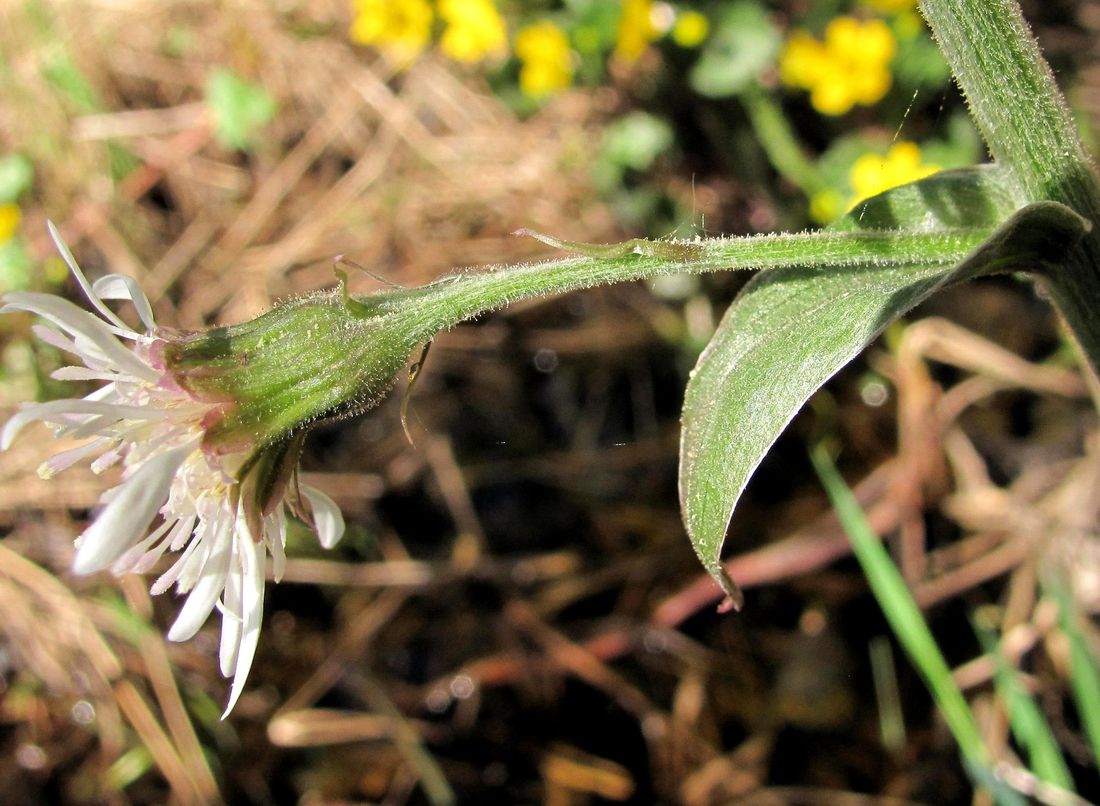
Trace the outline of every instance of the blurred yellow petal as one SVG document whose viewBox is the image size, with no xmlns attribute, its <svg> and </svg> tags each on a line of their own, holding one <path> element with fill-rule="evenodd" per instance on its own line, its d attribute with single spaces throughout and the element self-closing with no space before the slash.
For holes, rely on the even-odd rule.
<svg viewBox="0 0 1100 806">
<path fill-rule="evenodd" d="M 816 85 L 811 92 L 810 100 L 813 107 L 823 114 L 833 116 L 845 114 L 854 106 L 856 100 L 851 93 L 849 83 L 840 81 L 832 82 L 825 81 Z"/>
<path fill-rule="evenodd" d="M 895 144 L 883 155 L 871 153 L 861 156 L 853 164 L 850 174 L 850 180 L 857 202 L 895 187 L 919 180 L 940 170 L 937 165 L 923 163 L 920 148 L 916 143 L 902 141 Z"/>
<path fill-rule="evenodd" d="M 660 34 L 653 22 L 653 0 L 623 0 L 622 9 L 616 36 L 615 56 L 628 64 L 633 64 L 642 56 L 652 42 L 658 38 Z"/>
<path fill-rule="evenodd" d="M 849 16 L 840 16 L 830 22 L 821 41 L 804 32 L 796 31 L 790 35 L 779 58 L 780 79 L 787 85 L 808 89 L 811 93 L 811 103 L 819 112 L 829 115 L 845 114 L 854 104 L 869 105 L 876 103 L 886 95 L 892 83 L 889 65 L 896 51 L 896 42 L 890 29 L 880 20 L 861 21 Z"/>
<path fill-rule="evenodd" d="M 809 211 L 812 219 L 821 224 L 827 224 L 835 220 L 843 210 L 843 200 L 840 193 L 831 189 L 817 193 L 811 198 Z"/>
<path fill-rule="evenodd" d="M 671 36 L 674 42 L 681 47 L 690 48 L 700 45 L 706 38 L 709 32 L 710 26 L 708 18 L 704 15 L 695 11 L 685 11 L 678 15 L 671 32 Z"/>
<path fill-rule="evenodd" d="M 17 232 L 21 221 L 21 211 L 18 205 L 13 203 L 0 204 L 0 243 L 4 243 L 12 239 Z"/>
<path fill-rule="evenodd" d="M 858 26 L 858 47 L 853 48 L 850 53 L 852 59 L 862 64 L 879 66 L 884 65 L 892 59 L 896 51 L 896 41 L 889 27 L 882 20 L 870 20 Z"/>
<path fill-rule="evenodd" d="M 862 71 L 857 71 L 852 74 L 849 83 L 849 88 L 856 103 L 867 106 L 875 104 L 886 95 L 892 84 L 892 76 L 889 70 L 880 68 L 876 69 L 869 68 Z"/>
<path fill-rule="evenodd" d="M 514 43 L 515 52 L 521 63 L 519 81 L 521 90 L 530 97 L 540 98 L 566 88 L 572 83 L 573 67 L 573 53 L 568 37 L 563 30 L 550 21 L 544 21 L 524 27 L 516 35 Z"/>
<path fill-rule="evenodd" d="M 501 57 L 507 52 L 507 36 L 504 23 L 493 0 L 440 0 L 438 13 L 447 25 L 440 39 L 440 47 L 444 54 L 458 62 L 474 63 L 489 57 Z"/>
<path fill-rule="evenodd" d="M 843 58 L 860 50 L 861 44 L 862 27 L 859 21 L 852 17 L 842 16 L 832 19 L 825 30 L 824 43 L 827 50 L 836 57 Z"/>
<path fill-rule="evenodd" d="M 350 39 L 355 43 L 373 47 L 385 54 L 398 66 L 406 66 L 416 59 L 430 42 L 433 13 L 427 0 L 398 0 L 392 3 L 385 0 L 354 0 L 353 7 L 355 14 L 349 32 Z"/>
<path fill-rule="evenodd" d="M 795 31 L 788 39 L 779 57 L 779 71 L 781 81 L 789 86 L 810 89 L 817 84 L 823 71 L 827 69 L 828 55 L 821 43 L 804 31 Z"/>
</svg>

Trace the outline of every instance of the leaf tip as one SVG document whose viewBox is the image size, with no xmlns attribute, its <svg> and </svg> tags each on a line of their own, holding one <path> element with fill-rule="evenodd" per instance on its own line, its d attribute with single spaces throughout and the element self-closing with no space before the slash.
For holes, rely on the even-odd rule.
<svg viewBox="0 0 1100 806">
<path fill-rule="evenodd" d="M 745 601 L 743 592 L 721 564 L 711 571 L 726 595 L 717 608 L 717 613 L 724 614 L 730 612 L 739 612 L 743 609 Z"/>
</svg>

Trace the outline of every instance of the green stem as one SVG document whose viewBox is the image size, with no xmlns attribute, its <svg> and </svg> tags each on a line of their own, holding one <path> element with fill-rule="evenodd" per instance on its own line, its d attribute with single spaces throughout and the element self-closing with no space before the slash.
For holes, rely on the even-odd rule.
<svg viewBox="0 0 1100 806">
<path fill-rule="evenodd" d="M 799 188 L 810 199 L 823 192 L 829 190 L 829 186 L 814 163 L 807 158 L 782 109 L 770 94 L 758 85 L 752 84 L 740 95 L 757 138 L 773 166 L 779 173 Z"/>
<path fill-rule="evenodd" d="M 1010 168 L 1025 201 L 1053 200 L 1066 204 L 1092 223 L 1093 231 L 1061 261 L 1063 268 L 1048 275 L 1051 296 L 1094 370 L 1100 369 L 1100 187 L 1090 158 L 1080 140 L 1071 114 L 1015 0 L 921 0 L 921 7 L 970 106 L 972 114 L 994 159 Z"/>
<path fill-rule="evenodd" d="M 1100 210 L 1096 185 L 1091 173 L 1090 160 L 1081 143 L 1072 116 L 1015 0 L 921 0 L 921 8 L 968 102 L 973 117 L 995 161 L 1012 167 L 1027 201 L 1057 200 L 1084 214 Z"/>
<path fill-rule="evenodd" d="M 598 256 L 569 258 L 544 263 L 458 274 L 424 287 L 358 300 L 365 305 L 379 305 L 379 313 L 399 312 L 414 340 L 427 341 L 442 329 L 520 300 L 558 294 L 589 287 L 679 273 L 697 274 L 727 270 L 811 266 L 820 270 L 843 267 L 868 268 L 906 266 L 954 265 L 975 249 L 990 232 L 983 228 L 931 232 L 862 231 L 838 233 L 814 232 L 696 241 L 631 242 L 629 251 L 595 245 L 572 244 L 566 248 Z"/>
</svg>

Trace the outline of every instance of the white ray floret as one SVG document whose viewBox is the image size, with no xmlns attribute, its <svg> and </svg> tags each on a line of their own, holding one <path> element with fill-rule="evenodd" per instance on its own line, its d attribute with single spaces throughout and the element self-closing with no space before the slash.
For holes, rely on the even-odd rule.
<svg viewBox="0 0 1100 806">
<path fill-rule="evenodd" d="M 262 616 L 267 555 L 271 551 L 277 580 L 285 563 L 286 517 L 280 505 L 263 517 L 247 517 L 235 476 L 248 458 L 247 450 L 217 454 L 202 449 L 203 424 L 214 406 L 193 398 L 173 381 L 158 359 L 157 342 L 172 338 L 158 331 L 149 302 L 132 278 L 112 273 L 90 284 L 52 223 L 49 234 L 98 316 L 52 294 L 17 292 L 4 295 L 1 311 L 31 311 L 48 322 L 33 331 L 45 342 L 78 358 L 84 367 L 67 367 L 52 374 L 57 380 L 99 381 L 105 385 L 83 398 L 25 405 L 0 430 L 0 448 L 6 449 L 23 428 L 35 420 L 50 424 L 58 435 L 89 442 L 54 454 L 38 471 L 45 479 L 87 458 L 96 473 L 121 462 L 122 482 L 104 493 L 97 517 L 77 540 L 72 570 L 81 575 L 109 569 L 114 573 L 147 573 L 169 552 L 178 556 L 150 588 L 155 595 L 174 585 L 185 600 L 167 638 L 179 642 L 193 637 L 216 608 L 221 614 L 220 670 L 232 680 L 227 715 L 242 691 L 256 651 Z M 300 492 L 312 509 L 315 528 L 322 546 L 331 548 L 343 535 L 344 522 L 336 504 L 319 490 L 302 485 Z M 125 300 L 132 304 L 144 328 L 134 331 L 104 301 Z M 251 535 L 247 523 L 262 523 L 262 534 Z"/>
</svg>

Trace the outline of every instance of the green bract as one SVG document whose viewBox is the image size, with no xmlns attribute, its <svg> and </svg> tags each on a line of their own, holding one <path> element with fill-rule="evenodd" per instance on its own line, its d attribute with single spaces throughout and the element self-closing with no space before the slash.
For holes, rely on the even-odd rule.
<svg viewBox="0 0 1100 806">
<path fill-rule="evenodd" d="M 204 448 L 216 453 L 280 444 L 304 428 L 319 421 L 358 414 L 376 403 L 391 387 L 418 340 L 401 316 L 401 306 L 385 310 L 386 293 L 357 302 L 337 292 L 324 292 L 292 301 L 246 323 L 213 329 L 166 342 L 162 357 L 174 381 L 198 400 L 218 404 L 213 417 L 205 425 Z"/>
</svg>

